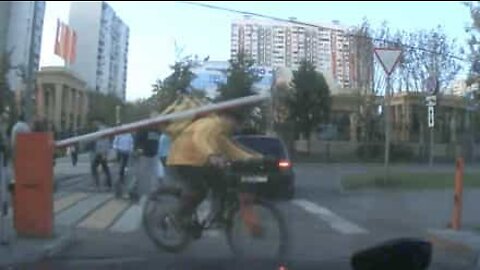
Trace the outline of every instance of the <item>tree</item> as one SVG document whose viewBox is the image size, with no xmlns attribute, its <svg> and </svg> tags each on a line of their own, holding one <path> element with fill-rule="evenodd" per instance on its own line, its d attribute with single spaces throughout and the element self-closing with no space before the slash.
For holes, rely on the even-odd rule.
<svg viewBox="0 0 480 270">
<path fill-rule="evenodd" d="M 317 127 L 321 123 L 327 121 L 329 116 L 331 103 L 329 87 L 323 75 L 315 70 L 314 65 L 310 62 L 306 61 L 302 61 L 297 71 L 293 71 L 293 79 L 291 84 L 292 90 L 287 100 L 289 115 L 295 126 L 295 130 L 298 135 L 302 135 L 307 139 L 308 145 L 308 151 L 310 151 L 310 140 L 311 134 Z"/>
<path fill-rule="evenodd" d="M 476 2 L 466 2 L 465 5 L 469 8 L 470 12 L 470 16 L 472 21 L 471 25 L 466 28 L 466 31 L 469 35 L 468 45 L 469 47 L 469 52 L 468 57 L 471 64 L 469 71 L 469 75 L 467 80 L 467 84 L 471 85 L 480 83 L 480 3 Z M 477 95 L 476 99 L 480 98 Z"/>
<path fill-rule="evenodd" d="M 374 61 L 372 52 L 374 45 L 373 37 L 374 33 L 368 21 L 365 18 L 361 25 L 354 30 L 350 38 L 351 50 L 353 53 L 356 60 L 356 68 L 354 70 L 357 79 L 355 87 L 356 103 L 356 118 L 358 126 L 360 130 L 359 136 L 359 140 L 363 142 L 370 142 L 376 139 L 376 134 L 378 130 L 377 125 L 380 120 L 376 111 L 377 110 L 376 97 L 378 93 L 378 89 L 373 85 L 374 79 L 373 67 Z M 346 121 L 347 126 L 350 121 Z"/>
<path fill-rule="evenodd" d="M 123 104 L 121 100 L 113 94 L 106 95 L 98 92 L 89 91 L 88 96 L 89 94 L 89 101 L 88 103 L 89 107 L 87 117 L 87 121 L 90 123 L 96 120 L 102 120 L 105 124 L 114 126 L 116 123 L 116 106 L 122 106 Z"/>
<path fill-rule="evenodd" d="M 441 90 L 448 88 L 458 74 L 461 69 L 459 59 L 451 56 L 461 54 L 463 50 L 457 44 L 456 39 L 450 39 L 445 32 L 444 28 L 440 25 L 432 29 L 419 29 L 412 32 L 392 30 L 385 21 L 380 28 L 376 30 L 368 29 L 369 35 L 373 37 L 375 47 L 387 47 L 402 48 L 402 54 L 397 67 L 391 77 L 391 82 L 396 92 L 402 91 L 411 92 L 424 92 L 424 81 L 431 76 L 435 76 L 438 81 L 438 88 Z M 378 62 L 377 63 L 374 85 L 379 91 L 384 92 L 386 85 L 386 77 Z"/>
<path fill-rule="evenodd" d="M 253 70 L 254 63 L 252 59 L 247 58 L 244 54 L 240 53 L 237 57 L 229 60 L 229 67 L 226 72 L 227 78 L 226 83 L 220 83 L 217 90 L 218 94 L 216 101 L 224 101 L 239 98 L 256 94 L 253 88 L 254 84 L 261 79 Z M 255 128 L 264 129 L 264 127 L 261 122 L 263 121 L 262 113 L 265 111 L 259 106 L 248 106 L 242 109 L 242 114 L 247 120 L 245 125 L 251 128 Z"/>
<path fill-rule="evenodd" d="M 152 99 L 141 99 L 131 102 L 127 102 L 122 108 L 122 120 L 124 123 L 128 123 L 145 119 L 149 117 L 152 111 L 152 110 L 156 109 L 153 104 Z"/>
<path fill-rule="evenodd" d="M 248 96 L 255 94 L 253 87 L 254 83 L 258 82 L 261 78 L 254 73 L 253 70 L 254 62 L 243 54 L 239 54 L 237 57 L 229 60 L 229 67 L 227 70 L 227 79 L 226 83 L 219 83 L 219 87 L 217 90 L 218 94 L 217 101 L 221 101 L 233 99 Z"/>
<path fill-rule="evenodd" d="M 4 53 L 0 53 L 0 114 L 3 113 L 7 106 L 15 106 L 14 98 L 14 94 L 9 87 L 7 80 L 7 75 L 9 71 L 12 67 L 10 62 L 12 51 Z M 17 111 L 13 108 L 10 108 L 10 112 L 14 112 Z"/>
<path fill-rule="evenodd" d="M 196 91 L 191 86 L 192 81 L 195 79 L 195 75 L 191 69 L 198 63 L 192 59 L 192 57 L 188 56 L 178 61 L 171 66 L 172 72 L 169 76 L 162 81 L 158 79 L 152 86 L 153 96 L 151 97 L 152 101 L 155 105 L 157 110 L 160 112 L 162 111 L 177 98 L 179 94 L 193 93 L 195 91 L 195 95 L 199 95 L 198 91 Z"/>
</svg>

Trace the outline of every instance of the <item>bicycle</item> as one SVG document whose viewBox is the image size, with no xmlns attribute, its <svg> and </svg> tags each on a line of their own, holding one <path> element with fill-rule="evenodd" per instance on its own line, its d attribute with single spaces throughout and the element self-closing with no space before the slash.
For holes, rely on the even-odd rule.
<svg viewBox="0 0 480 270">
<path fill-rule="evenodd" d="M 258 162 L 244 161 L 240 162 L 236 161 L 228 165 L 224 171 L 223 176 L 226 183 L 222 191 L 223 196 L 216 198 L 218 207 L 210 211 L 205 220 L 200 220 L 197 211 L 193 214 L 187 226 L 181 226 L 175 219 L 175 213 L 178 208 L 181 192 L 180 187 L 164 186 L 149 195 L 143 212 L 143 224 L 148 237 L 160 248 L 168 252 L 177 253 L 185 249 L 193 239 L 200 239 L 204 230 L 218 226 L 225 230 L 228 244 L 233 254 L 239 257 L 248 257 L 247 252 L 253 248 L 242 249 L 242 240 L 246 240 L 246 237 L 239 236 L 239 228 L 248 223 L 242 216 L 240 201 L 240 194 L 246 194 L 245 189 L 252 197 L 251 205 L 246 206 L 257 219 L 262 231 L 260 237 L 250 230 L 250 236 L 254 236 L 255 246 L 262 245 L 257 241 L 263 239 L 274 230 L 266 225 L 274 225 L 278 232 L 278 237 L 275 237 L 276 247 L 272 250 L 274 258 L 283 258 L 287 255 L 288 241 L 288 235 L 285 221 L 280 211 L 270 202 L 254 195 L 252 182 L 258 179 L 259 168 L 264 168 Z M 179 234 L 177 241 L 170 243 L 161 237 L 166 235 L 168 230 L 174 231 Z M 174 201 L 169 206 L 167 198 Z M 164 211 L 152 212 L 163 207 Z M 257 210 L 261 210 L 269 215 L 262 214 Z M 273 220 L 267 220 L 268 215 Z M 238 219 L 239 215 L 243 222 Z"/>
</svg>

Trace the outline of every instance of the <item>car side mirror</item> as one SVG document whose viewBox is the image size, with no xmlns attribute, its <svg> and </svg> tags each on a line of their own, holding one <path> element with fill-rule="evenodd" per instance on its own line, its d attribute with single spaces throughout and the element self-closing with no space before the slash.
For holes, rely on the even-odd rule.
<svg viewBox="0 0 480 270">
<path fill-rule="evenodd" d="M 412 238 L 401 238 L 381 243 L 373 247 L 357 252 L 351 257 L 351 264 L 354 270 L 374 270 L 387 269 L 394 270 L 398 269 L 423 270 L 428 268 L 431 262 L 432 252 L 432 246 L 430 242 Z"/>
</svg>

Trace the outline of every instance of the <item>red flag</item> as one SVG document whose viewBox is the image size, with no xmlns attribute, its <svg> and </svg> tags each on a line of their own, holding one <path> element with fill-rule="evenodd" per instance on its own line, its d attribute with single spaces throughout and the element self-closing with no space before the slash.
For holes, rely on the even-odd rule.
<svg viewBox="0 0 480 270">
<path fill-rule="evenodd" d="M 60 31 L 61 31 L 60 27 L 61 27 L 60 21 L 61 20 L 57 19 L 57 24 L 56 33 L 55 42 L 54 53 L 59 56 L 61 56 L 60 49 Z"/>
<path fill-rule="evenodd" d="M 69 62 L 70 44 L 70 31 L 69 27 L 65 24 L 63 25 L 64 29 L 64 41 L 62 55 L 65 62 Z"/>
<path fill-rule="evenodd" d="M 65 59 L 65 53 L 64 55 L 65 49 L 65 35 L 66 31 L 65 26 L 63 22 L 60 22 L 60 31 L 59 36 L 60 34 L 59 45 L 59 56 L 63 59 Z"/>
<path fill-rule="evenodd" d="M 73 63 L 76 58 L 76 43 L 77 37 L 75 31 L 69 27 L 69 26 L 57 19 L 57 30 L 56 35 L 55 46 L 54 50 L 55 54 L 64 59 L 66 63 Z"/>
<path fill-rule="evenodd" d="M 76 48 L 77 36 L 75 31 L 73 29 L 72 32 L 72 37 L 71 48 L 70 61 L 71 63 L 75 62 L 76 58 Z"/>
</svg>

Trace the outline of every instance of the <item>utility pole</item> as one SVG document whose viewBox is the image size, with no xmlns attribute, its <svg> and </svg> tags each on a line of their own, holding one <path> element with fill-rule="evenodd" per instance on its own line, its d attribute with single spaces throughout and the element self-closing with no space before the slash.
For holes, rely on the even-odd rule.
<svg viewBox="0 0 480 270">
<path fill-rule="evenodd" d="M 31 29 L 29 37 L 28 62 L 27 66 L 25 68 L 25 73 L 24 80 L 26 88 L 25 89 L 25 106 L 24 111 L 27 123 L 33 121 L 34 109 L 34 105 L 33 101 L 35 89 L 35 84 L 34 82 L 36 78 L 36 67 L 34 67 L 34 43 L 35 25 L 37 17 L 36 7 L 36 2 L 32 2 L 33 8 L 33 14 L 32 19 L 30 23 L 30 29 Z"/>
</svg>

